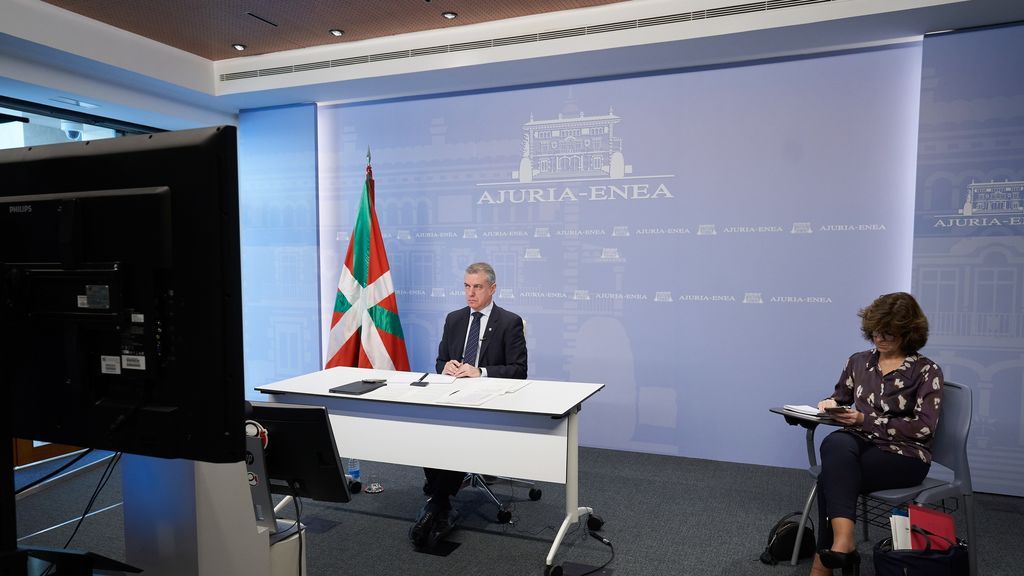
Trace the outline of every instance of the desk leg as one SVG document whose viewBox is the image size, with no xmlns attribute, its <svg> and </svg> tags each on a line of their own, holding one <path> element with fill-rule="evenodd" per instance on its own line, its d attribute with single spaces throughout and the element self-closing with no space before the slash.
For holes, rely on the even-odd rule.
<svg viewBox="0 0 1024 576">
<path fill-rule="evenodd" d="M 816 455 L 814 442 L 816 425 L 807 427 L 806 436 L 807 451 L 809 464 L 812 468 L 817 465 Z"/>
<path fill-rule="evenodd" d="M 574 408 L 568 413 L 567 432 L 566 480 L 565 488 L 566 492 L 566 516 L 561 525 L 546 558 L 546 566 L 550 567 L 569 527 L 579 521 L 580 515 L 593 513 L 592 507 L 578 507 L 578 408 Z"/>
</svg>

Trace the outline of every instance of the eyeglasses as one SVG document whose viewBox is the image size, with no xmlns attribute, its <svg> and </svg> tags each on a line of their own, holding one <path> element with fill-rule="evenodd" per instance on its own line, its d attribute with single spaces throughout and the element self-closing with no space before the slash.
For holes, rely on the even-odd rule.
<svg viewBox="0 0 1024 576">
<path fill-rule="evenodd" d="M 878 332 L 877 330 L 872 333 L 872 338 L 876 340 L 888 342 L 897 340 L 897 337 L 891 334 Z"/>
</svg>

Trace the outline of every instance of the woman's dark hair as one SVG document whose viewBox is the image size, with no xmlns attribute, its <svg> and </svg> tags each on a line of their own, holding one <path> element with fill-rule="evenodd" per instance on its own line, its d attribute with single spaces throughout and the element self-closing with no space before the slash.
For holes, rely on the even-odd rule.
<svg viewBox="0 0 1024 576">
<path fill-rule="evenodd" d="M 904 292 L 897 292 L 881 296 L 857 314 L 862 318 L 861 327 L 864 338 L 871 342 L 873 333 L 889 334 L 899 339 L 903 354 L 916 354 L 927 342 L 929 329 L 927 318 L 913 296 Z"/>
</svg>

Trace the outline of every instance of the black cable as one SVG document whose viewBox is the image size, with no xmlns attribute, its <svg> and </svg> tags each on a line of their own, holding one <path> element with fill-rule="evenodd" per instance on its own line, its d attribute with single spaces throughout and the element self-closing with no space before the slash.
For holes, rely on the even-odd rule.
<svg viewBox="0 0 1024 576">
<path fill-rule="evenodd" d="M 79 461 L 94 450 L 90 448 L 79 454 L 74 458 L 58 468 L 43 476 L 26 484 L 20 488 L 15 490 L 15 495 L 19 494 L 54 477 Z"/>
<path fill-rule="evenodd" d="M 288 484 L 291 491 L 296 515 L 295 523 L 293 525 L 296 529 L 299 547 L 298 554 L 298 570 L 297 574 L 303 574 L 303 560 L 304 556 L 303 543 L 303 530 L 301 522 L 301 502 L 296 490 L 294 482 L 289 481 Z"/>
<path fill-rule="evenodd" d="M 78 521 L 73 532 L 62 548 L 67 548 L 75 536 L 94 505 L 96 500 L 108 481 L 112 475 L 113 469 L 119 461 L 122 453 L 118 451 L 108 463 L 99 482 L 90 499 L 84 511 Z"/>
<path fill-rule="evenodd" d="M 119 461 L 122 453 L 118 451 L 108 462 L 94 491 L 88 502 L 73 531 L 66 542 L 63 547 L 65 549 L 69 546 L 75 536 L 95 503 L 97 498 L 112 475 L 113 469 Z M 52 562 L 42 574 L 42 576 L 48 576 L 57 564 Z"/>
<path fill-rule="evenodd" d="M 603 544 L 609 547 L 611 554 L 610 558 L 602 565 L 580 575 L 581 576 L 587 576 L 601 571 L 609 565 L 615 559 L 615 552 L 612 543 L 606 538 L 594 532 L 587 530 L 587 534 L 601 542 Z"/>
</svg>

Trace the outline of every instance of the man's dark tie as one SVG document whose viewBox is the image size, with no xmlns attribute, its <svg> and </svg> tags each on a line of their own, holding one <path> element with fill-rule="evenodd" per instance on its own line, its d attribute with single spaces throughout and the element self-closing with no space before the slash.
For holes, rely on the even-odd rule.
<svg viewBox="0 0 1024 576">
<path fill-rule="evenodd" d="M 477 310 L 472 313 L 473 319 L 469 331 L 468 337 L 465 346 L 462 362 L 471 364 L 477 366 L 477 356 L 479 343 L 480 329 L 480 320 L 483 314 Z"/>
</svg>

